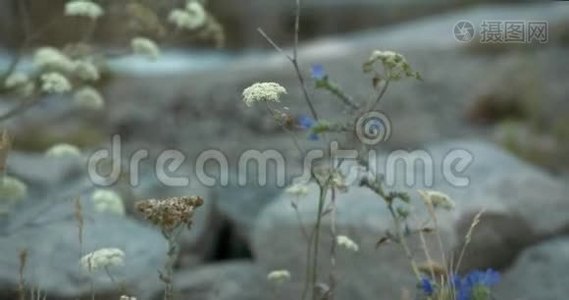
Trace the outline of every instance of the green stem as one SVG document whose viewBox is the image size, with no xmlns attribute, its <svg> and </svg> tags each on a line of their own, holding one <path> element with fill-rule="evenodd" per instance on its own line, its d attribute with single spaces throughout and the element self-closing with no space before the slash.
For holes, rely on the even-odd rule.
<svg viewBox="0 0 569 300">
<path fill-rule="evenodd" d="M 312 290 L 313 300 L 317 300 L 316 286 L 318 278 L 318 260 L 319 248 L 320 230 L 322 218 L 322 212 L 324 205 L 326 194 L 326 185 L 320 185 L 320 192 L 318 206 L 317 218 L 316 222 L 314 235 L 314 239 L 313 243 L 314 243 L 312 263 L 312 271 L 311 286 Z"/>
</svg>

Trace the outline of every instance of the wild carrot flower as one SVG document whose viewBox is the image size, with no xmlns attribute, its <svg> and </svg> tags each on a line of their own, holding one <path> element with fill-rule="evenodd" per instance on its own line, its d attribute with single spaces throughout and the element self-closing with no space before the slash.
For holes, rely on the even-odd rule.
<svg viewBox="0 0 569 300">
<path fill-rule="evenodd" d="M 455 204 L 448 195 L 438 191 L 428 190 L 422 190 L 418 191 L 420 195 L 427 204 L 435 208 L 444 208 L 442 209 L 450 210 L 454 208 Z"/>
<path fill-rule="evenodd" d="M 41 89 L 46 93 L 51 94 L 55 94 L 64 93 L 70 91 L 72 88 L 71 84 L 67 78 L 63 75 L 59 73 L 55 72 L 52 72 L 41 75 Z"/>
<path fill-rule="evenodd" d="M 115 267 L 124 265 L 125 253 L 121 249 L 115 248 L 103 248 L 87 254 L 80 259 L 80 264 L 84 270 L 90 272 L 111 267 Z"/>
<path fill-rule="evenodd" d="M 79 78 L 85 81 L 96 81 L 100 79 L 100 74 L 98 69 L 96 65 L 92 62 L 88 60 L 79 60 L 74 62 L 74 71 L 73 73 Z"/>
<path fill-rule="evenodd" d="M 287 93 L 286 89 L 278 83 L 270 82 L 259 82 L 261 83 L 256 83 L 247 88 L 243 92 L 243 100 L 247 106 L 251 106 L 258 102 L 280 102 L 280 96 Z"/>
<path fill-rule="evenodd" d="M 27 187 L 25 183 L 18 179 L 10 176 L 3 176 L 0 180 L 0 199 L 21 200 L 25 198 L 27 194 Z"/>
<path fill-rule="evenodd" d="M 286 192 L 295 196 L 298 197 L 306 196 L 309 192 L 308 186 L 305 184 L 295 183 L 286 189 Z"/>
<path fill-rule="evenodd" d="M 65 8 L 65 15 L 70 16 L 76 16 L 87 17 L 92 19 L 96 19 L 102 16 L 104 13 L 103 9 L 96 3 L 90 1 L 84 0 L 75 0 L 66 3 Z"/>
<path fill-rule="evenodd" d="M 190 197 L 177 197 L 166 199 L 156 200 L 156 198 L 137 202 L 137 208 L 149 222 L 159 227 L 166 232 L 170 232 L 182 225 L 191 225 L 193 214 L 195 210 L 203 204 L 203 199 L 196 196 Z"/>
<path fill-rule="evenodd" d="M 384 51 L 374 50 L 368 60 L 364 65 L 364 72 L 371 72 L 373 69 L 373 65 L 377 62 L 381 62 L 387 74 L 387 77 L 392 80 L 399 80 L 405 77 L 413 77 L 419 79 L 420 77 L 418 73 L 413 71 L 410 65 L 404 56 L 398 53 L 391 51 Z"/>
<path fill-rule="evenodd" d="M 65 73 L 72 72 L 75 68 L 75 63 L 64 54 L 56 48 L 48 47 L 42 47 L 35 52 L 33 60 L 36 67 L 43 69 L 60 71 Z"/>
<path fill-rule="evenodd" d="M 16 88 L 26 85 L 29 81 L 29 77 L 26 74 L 18 72 L 16 72 L 11 74 L 5 79 L 4 86 L 9 89 Z"/>
<path fill-rule="evenodd" d="M 291 276 L 290 272 L 287 270 L 273 270 L 275 271 L 271 271 L 267 276 L 267 279 L 270 281 L 277 283 L 282 283 L 286 281 L 290 280 Z"/>
<path fill-rule="evenodd" d="M 145 56 L 152 60 L 156 60 L 160 55 L 160 50 L 156 43 L 149 39 L 141 37 L 131 39 L 131 47 L 134 53 Z"/>
<path fill-rule="evenodd" d="M 338 245 L 346 249 L 354 252 L 358 252 L 359 250 L 359 246 L 352 240 L 349 237 L 342 235 L 336 237 L 336 241 Z"/>
<path fill-rule="evenodd" d="M 168 19 L 169 22 L 175 25 L 179 28 L 183 29 L 194 30 L 204 25 L 207 19 L 207 15 L 204 8 L 199 2 L 192 1 L 187 4 L 185 9 L 175 9 L 170 12 Z"/>
<path fill-rule="evenodd" d="M 94 205 L 95 211 L 105 213 L 107 212 L 112 213 L 119 215 L 125 215 L 125 210 L 123 201 L 120 195 L 113 191 L 105 189 L 98 189 L 93 192 L 91 199 Z"/>
<path fill-rule="evenodd" d="M 95 89 L 87 86 L 82 88 L 78 90 L 74 93 L 74 102 L 78 107 L 95 110 L 101 110 L 105 105 L 102 95 Z"/>
<path fill-rule="evenodd" d="M 58 144 L 51 147 L 47 150 L 45 154 L 47 157 L 56 158 L 78 157 L 82 156 L 81 155 L 81 152 L 79 148 L 73 145 L 67 144 Z"/>
<path fill-rule="evenodd" d="M 135 297 L 131 297 L 126 295 L 122 295 L 119 300 L 137 300 L 137 298 Z"/>
</svg>

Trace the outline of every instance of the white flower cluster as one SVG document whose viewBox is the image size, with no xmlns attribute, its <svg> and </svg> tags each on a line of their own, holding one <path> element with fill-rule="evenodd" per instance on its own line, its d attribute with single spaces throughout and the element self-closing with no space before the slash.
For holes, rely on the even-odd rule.
<svg viewBox="0 0 569 300">
<path fill-rule="evenodd" d="M 56 48 L 48 47 L 42 47 L 37 50 L 34 55 L 33 61 L 36 66 L 41 69 L 54 70 L 62 72 L 69 73 L 73 72 L 75 67 L 75 63 L 63 53 Z"/>
<path fill-rule="evenodd" d="M 74 16 L 87 17 L 92 19 L 96 19 L 102 16 L 104 13 L 103 9 L 96 3 L 90 1 L 84 0 L 72 0 L 74 1 L 67 2 L 65 6 L 65 15 L 70 16 Z"/>
<path fill-rule="evenodd" d="M 384 68 L 387 73 L 388 78 L 392 80 L 399 80 L 405 77 L 413 77 L 419 79 L 420 77 L 418 73 L 413 71 L 409 64 L 404 56 L 398 53 L 391 51 L 386 51 L 374 50 L 369 59 L 364 65 L 364 72 L 371 72 L 373 69 L 373 65 L 377 62 L 381 62 Z"/>
<path fill-rule="evenodd" d="M 137 298 L 135 297 L 128 296 L 126 295 L 122 295 L 119 300 L 137 300 Z"/>
<path fill-rule="evenodd" d="M 89 272 L 107 268 L 111 267 L 115 267 L 124 265 L 125 253 L 121 250 L 117 248 L 102 248 L 86 255 L 80 259 L 80 263 L 83 269 Z"/>
<path fill-rule="evenodd" d="M 45 154 L 47 157 L 54 158 L 67 158 L 71 157 L 76 158 L 81 156 L 81 152 L 79 148 L 73 145 L 67 144 L 58 144 L 51 147 L 47 150 Z"/>
<path fill-rule="evenodd" d="M 102 189 L 98 189 L 93 192 L 91 199 L 94 205 L 95 211 L 105 213 L 107 212 L 112 213 L 119 215 L 125 215 L 125 209 L 123 201 L 121 197 L 115 192 L 110 190 Z"/>
<path fill-rule="evenodd" d="M 449 196 L 441 192 L 432 190 L 419 190 L 418 192 L 425 202 L 435 208 L 442 208 L 446 210 L 451 210 L 455 207 L 455 203 L 451 199 Z"/>
<path fill-rule="evenodd" d="M 270 281 L 278 283 L 282 283 L 286 281 L 290 280 L 291 276 L 290 272 L 286 270 L 274 270 L 276 271 L 272 271 L 267 275 L 267 279 Z"/>
<path fill-rule="evenodd" d="M 52 94 L 58 94 L 67 92 L 72 89 L 71 83 L 69 81 L 65 76 L 60 73 L 56 72 L 50 72 L 41 75 L 41 88 L 45 93 Z"/>
<path fill-rule="evenodd" d="M 270 82 L 259 82 L 261 83 L 256 83 L 245 89 L 242 94 L 243 100 L 247 106 L 251 106 L 258 102 L 280 102 L 280 96 L 287 93 L 286 89 L 278 83 Z"/>
<path fill-rule="evenodd" d="M 85 81 L 96 81 L 100 79 L 100 75 L 99 71 L 97 67 L 92 61 L 86 60 L 79 60 L 74 62 L 73 69 L 73 73 L 79 78 Z"/>
<path fill-rule="evenodd" d="M 26 97 L 30 96 L 33 92 L 35 88 L 34 82 L 30 80 L 29 76 L 26 73 L 16 72 L 11 74 L 5 79 L 4 86 L 8 89 L 18 92 L 21 96 Z"/>
<path fill-rule="evenodd" d="M 336 237 L 337 244 L 342 247 L 346 249 L 354 252 L 358 252 L 359 250 L 359 246 L 352 240 L 346 236 L 342 235 Z"/>
<path fill-rule="evenodd" d="M 105 104 L 104 100 L 101 94 L 95 89 L 91 87 L 87 86 L 77 90 L 74 94 L 74 102 L 78 107 L 87 109 L 96 110 L 100 110 L 104 108 Z"/>
<path fill-rule="evenodd" d="M 131 46 L 135 54 L 146 56 L 152 60 L 156 60 L 160 55 L 160 50 L 155 42 L 146 38 L 139 37 L 131 39 Z"/>
<path fill-rule="evenodd" d="M 287 188 L 286 191 L 288 193 L 293 195 L 297 197 L 301 197 L 306 196 L 309 192 L 309 190 L 308 185 L 304 184 L 296 183 Z"/>
<path fill-rule="evenodd" d="M 168 19 L 169 22 L 182 29 L 194 30 L 198 28 L 203 26 L 207 20 L 207 14 L 205 10 L 202 5 L 198 2 L 194 1 L 189 1 L 184 9 L 175 9 L 170 12 Z"/>
<path fill-rule="evenodd" d="M 8 176 L 3 176 L 0 180 L 0 199 L 16 200 L 21 200 L 25 198 L 27 194 L 27 187 L 25 183 L 16 178 Z"/>
</svg>

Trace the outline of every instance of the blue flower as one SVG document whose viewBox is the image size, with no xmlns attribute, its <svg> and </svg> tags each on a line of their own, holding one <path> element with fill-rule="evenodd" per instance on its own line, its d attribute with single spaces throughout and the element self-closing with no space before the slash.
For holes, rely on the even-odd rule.
<svg viewBox="0 0 569 300">
<path fill-rule="evenodd" d="M 477 270 L 471 272 L 466 275 L 465 279 L 471 286 L 475 286 L 480 285 L 487 287 L 491 287 L 495 285 L 499 282 L 500 278 L 500 274 L 496 271 L 492 269 L 487 269 L 485 272 Z"/>
<path fill-rule="evenodd" d="M 327 76 L 326 72 L 324 68 L 321 64 L 315 64 L 317 65 L 313 65 L 311 69 L 311 76 L 313 79 L 318 81 L 325 80 Z"/>
<path fill-rule="evenodd" d="M 304 115 L 302 115 L 298 117 L 297 122 L 298 126 L 302 129 L 305 130 L 310 129 L 314 126 L 316 122 L 311 117 Z"/>
<path fill-rule="evenodd" d="M 495 285 L 499 282 L 500 278 L 499 273 L 492 269 L 488 269 L 484 271 L 475 270 L 467 274 L 462 278 L 457 275 L 453 276 L 452 281 L 456 296 L 457 300 L 480 300 L 473 298 L 474 290 L 487 290 L 489 293 L 489 288 Z"/>
<path fill-rule="evenodd" d="M 428 278 L 422 278 L 420 284 L 420 286 L 423 291 L 427 296 L 431 296 L 434 292 L 434 290 L 433 286 L 431 282 Z"/>
<path fill-rule="evenodd" d="M 314 119 L 310 117 L 305 115 L 301 115 L 297 120 L 298 127 L 303 130 L 311 130 L 316 124 L 315 120 Z M 319 137 L 317 133 L 311 132 L 308 137 L 309 140 L 314 141 L 319 140 Z"/>
</svg>

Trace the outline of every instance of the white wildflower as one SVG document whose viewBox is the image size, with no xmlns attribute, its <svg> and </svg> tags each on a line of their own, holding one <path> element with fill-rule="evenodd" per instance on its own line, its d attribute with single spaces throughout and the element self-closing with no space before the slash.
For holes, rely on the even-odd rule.
<svg viewBox="0 0 569 300">
<path fill-rule="evenodd" d="M 47 150 L 45 154 L 47 157 L 54 158 L 67 158 L 72 157 L 74 158 L 81 157 L 81 152 L 79 148 L 73 145 L 67 144 L 58 144 L 51 147 Z"/>
<path fill-rule="evenodd" d="M 119 300 L 137 300 L 136 297 L 131 297 L 126 295 L 122 295 Z"/>
<path fill-rule="evenodd" d="M 93 192 L 91 199 L 94 205 L 95 211 L 105 213 L 107 212 L 112 213 L 119 215 L 125 215 L 125 210 L 123 201 L 120 195 L 113 191 L 104 189 L 98 189 Z"/>
<path fill-rule="evenodd" d="M 13 177 L 7 176 L 3 176 L 0 180 L 0 199 L 17 200 L 21 200 L 25 198 L 27 194 L 27 187 L 25 183 L 18 179 Z"/>
<path fill-rule="evenodd" d="M 290 272 L 286 270 L 273 270 L 275 271 L 271 271 L 267 276 L 267 279 L 270 281 L 278 283 L 282 283 L 286 281 L 290 280 L 291 276 Z"/>
<path fill-rule="evenodd" d="M 286 192 L 293 195 L 297 197 L 301 197 L 305 196 L 309 193 L 309 189 L 307 185 L 305 184 L 295 183 L 286 189 Z"/>
<path fill-rule="evenodd" d="M 189 2 L 187 5 L 185 10 L 181 9 L 175 9 L 171 11 L 168 17 L 168 21 L 178 27 L 183 29 L 194 30 L 204 25 L 207 19 L 207 15 L 203 7 L 200 3 L 196 2 Z"/>
<path fill-rule="evenodd" d="M 65 8 L 65 15 L 70 16 L 76 16 L 87 17 L 92 19 L 96 19 L 100 17 L 104 14 L 103 8 L 96 3 L 90 1 L 82 0 L 75 0 L 66 3 Z"/>
<path fill-rule="evenodd" d="M 156 60 L 160 55 L 160 50 L 156 43 L 150 39 L 139 37 L 135 38 L 133 38 L 131 42 L 131 46 L 135 54 L 143 55 L 148 57 L 152 60 Z"/>
<path fill-rule="evenodd" d="M 29 79 L 28 75 L 18 72 L 16 72 L 11 74 L 5 79 L 4 86 L 9 89 L 18 88 L 24 86 L 29 83 Z"/>
<path fill-rule="evenodd" d="M 103 248 L 87 254 L 80 259 L 80 263 L 83 269 L 88 272 L 95 271 L 101 269 L 105 269 L 111 267 L 124 266 L 125 253 L 121 250 L 117 248 Z"/>
<path fill-rule="evenodd" d="M 63 53 L 56 48 L 48 47 L 42 47 L 35 52 L 34 57 L 34 63 L 38 68 L 45 69 L 54 70 L 64 72 L 71 72 L 74 70 L 75 66 L 74 62 L 70 59 Z"/>
<path fill-rule="evenodd" d="M 251 106 L 257 102 L 271 101 L 272 102 L 280 102 L 280 96 L 287 93 L 286 89 L 278 83 L 270 82 L 263 82 L 259 83 L 256 83 L 247 88 L 243 92 L 243 100 L 247 106 Z"/>
<path fill-rule="evenodd" d="M 74 103 L 79 107 L 87 109 L 96 110 L 100 110 L 104 108 L 105 104 L 104 100 L 101 94 L 95 89 L 91 87 L 84 87 L 74 92 Z"/>
<path fill-rule="evenodd" d="M 336 237 L 336 241 L 339 246 L 343 247 L 348 250 L 355 252 L 358 252 L 359 250 L 359 246 L 352 240 L 346 236 L 341 235 Z"/>
<path fill-rule="evenodd" d="M 442 208 L 447 210 L 451 210 L 455 207 L 455 203 L 451 199 L 449 196 L 441 192 L 432 190 L 418 190 L 420 195 L 427 204 L 431 205 L 435 208 Z"/>
<path fill-rule="evenodd" d="M 400 54 L 393 51 L 384 51 L 374 50 L 369 59 L 364 65 L 364 72 L 371 72 L 373 69 L 373 65 L 377 62 L 381 62 L 386 72 L 389 79 L 394 80 L 398 80 L 404 77 L 413 77 L 419 79 L 420 77 L 418 73 L 413 71 L 411 67 L 404 56 Z"/>
<path fill-rule="evenodd" d="M 93 62 L 86 60 L 79 60 L 74 62 L 74 69 L 73 71 L 75 76 L 85 81 L 96 81 L 100 79 L 100 75 L 99 71 L 97 67 Z"/>
<path fill-rule="evenodd" d="M 71 84 L 67 78 L 63 75 L 59 73 L 55 72 L 52 72 L 41 75 L 41 83 L 42 81 L 41 88 L 43 92 L 50 93 L 64 93 L 70 91 L 72 88 Z"/>
</svg>

